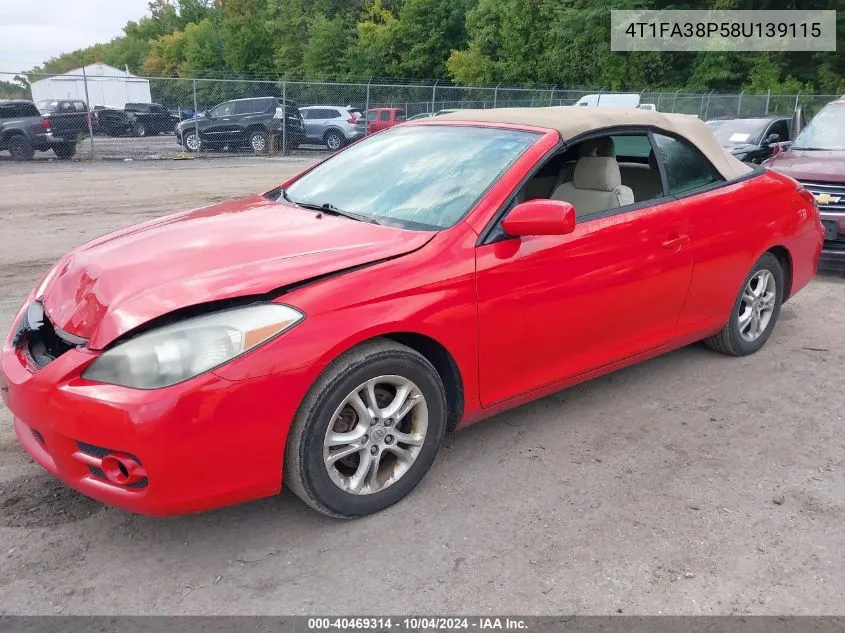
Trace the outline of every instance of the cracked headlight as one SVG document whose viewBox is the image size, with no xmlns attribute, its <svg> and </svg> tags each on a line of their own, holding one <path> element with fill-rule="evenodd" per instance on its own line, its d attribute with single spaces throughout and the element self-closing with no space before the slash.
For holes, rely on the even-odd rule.
<svg viewBox="0 0 845 633">
<path fill-rule="evenodd" d="M 83 377 L 89 380 L 141 389 L 154 389 L 172 385 L 215 368 L 264 343 L 294 326 L 304 318 L 304 314 L 291 307 L 277 304 L 261 304 L 216 312 L 166 325 L 141 334 L 105 352 L 84 371 Z"/>
</svg>

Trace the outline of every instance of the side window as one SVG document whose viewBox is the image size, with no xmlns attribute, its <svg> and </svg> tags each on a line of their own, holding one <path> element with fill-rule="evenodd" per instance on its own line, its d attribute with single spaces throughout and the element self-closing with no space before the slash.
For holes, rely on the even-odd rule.
<svg viewBox="0 0 845 633">
<path fill-rule="evenodd" d="M 385 110 L 380 113 L 380 120 L 385 121 L 389 121 L 390 119 L 390 111 Z"/>
<path fill-rule="evenodd" d="M 368 121 L 372 121 L 376 120 L 377 116 L 377 112 L 372 110 L 368 111 L 367 112 L 367 119 Z"/>
<path fill-rule="evenodd" d="M 258 107 L 255 100 L 244 100 L 242 101 L 238 101 L 234 103 L 234 114 L 241 115 L 252 114 L 256 112 Z"/>
<path fill-rule="evenodd" d="M 211 110 L 212 117 L 219 117 L 230 116 L 233 112 L 233 102 L 226 102 L 221 104 L 220 104 Z"/>
<path fill-rule="evenodd" d="M 778 134 L 779 138 L 779 142 L 788 141 L 789 139 L 789 130 L 787 122 L 783 120 L 775 122 L 770 128 L 765 136 L 767 137 L 772 134 Z M 765 142 L 766 138 L 762 138 L 763 142 Z"/>
<path fill-rule="evenodd" d="M 669 194 L 680 194 L 712 184 L 723 180 L 705 157 L 694 147 L 686 141 L 655 133 L 654 137 L 659 155 L 665 169 L 668 186 Z"/>
<path fill-rule="evenodd" d="M 650 141 L 646 135 L 628 135 L 624 136 L 611 136 L 613 141 L 617 158 L 621 161 L 626 158 L 633 159 L 637 161 L 647 162 L 652 149 Z"/>
</svg>

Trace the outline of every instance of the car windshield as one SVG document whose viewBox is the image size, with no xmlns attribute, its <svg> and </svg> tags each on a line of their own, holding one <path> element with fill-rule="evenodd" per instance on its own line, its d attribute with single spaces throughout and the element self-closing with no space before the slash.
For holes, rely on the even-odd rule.
<svg viewBox="0 0 845 633">
<path fill-rule="evenodd" d="M 438 230 L 448 228 L 460 220 L 509 166 L 539 138 L 537 133 L 513 130 L 476 127 L 441 126 L 411 126 L 393 128 L 364 140 L 324 162 L 291 185 L 286 192 L 292 201 L 315 205 L 328 204 L 342 210 L 373 218 L 382 224 L 418 230 Z"/>
<path fill-rule="evenodd" d="M 792 149 L 815 150 L 826 150 L 841 151 L 845 150 L 845 103 L 835 103 L 827 106 L 815 116 L 809 124 L 800 134 L 792 145 Z"/>
<path fill-rule="evenodd" d="M 769 123 L 769 120 L 761 119 L 733 119 L 729 120 L 712 120 L 707 122 L 707 125 L 722 146 L 742 144 L 759 144 L 761 136 L 764 132 Z"/>
<path fill-rule="evenodd" d="M 51 112 L 56 109 L 58 105 L 58 101 L 54 100 L 42 100 L 37 103 L 37 107 L 41 113 L 47 113 Z"/>
</svg>

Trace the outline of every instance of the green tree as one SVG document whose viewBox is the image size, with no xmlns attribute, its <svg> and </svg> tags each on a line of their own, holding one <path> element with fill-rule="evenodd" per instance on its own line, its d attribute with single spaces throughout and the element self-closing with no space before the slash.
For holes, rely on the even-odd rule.
<svg viewBox="0 0 845 633">
<path fill-rule="evenodd" d="M 308 31 L 309 38 L 303 53 L 302 69 L 305 77 L 316 79 L 337 79 L 345 75 L 349 68 L 349 64 L 347 56 L 351 39 L 349 30 L 343 18 L 339 16 L 329 19 L 318 13 L 311 20 Z"/>
</svg>

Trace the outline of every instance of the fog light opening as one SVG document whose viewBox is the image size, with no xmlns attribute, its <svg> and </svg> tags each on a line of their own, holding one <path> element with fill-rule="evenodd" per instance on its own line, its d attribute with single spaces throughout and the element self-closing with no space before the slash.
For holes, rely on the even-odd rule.
<svg viewBox="0 0 845 633">
<path fill-rule="evenodd" d="M 102 458 L 102 470 L 108 480 L 118 485 L 127 486 L 138 483 L 145 475 L 141 465 L 134 459 L 126 455 L 111 453 Z"/>
</svg>

